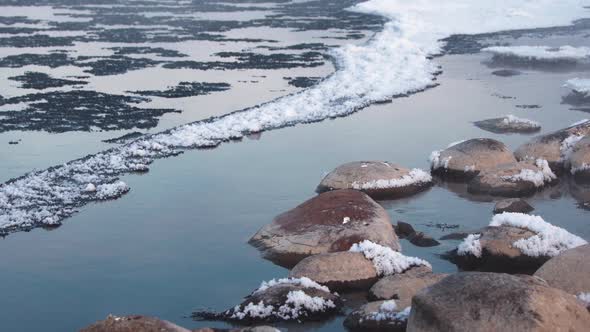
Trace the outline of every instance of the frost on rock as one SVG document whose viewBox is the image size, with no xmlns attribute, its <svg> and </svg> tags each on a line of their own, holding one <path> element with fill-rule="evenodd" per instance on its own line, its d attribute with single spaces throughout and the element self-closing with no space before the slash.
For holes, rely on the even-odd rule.
<svg viewBox="0 0 590 332">
<path fill-rule="evenodd" d="M 458 245 L 457 250 L 457 254 L 461 256 L 472 255 L 479 258 L 482 254 L 482 250 L 479 238 L 480 240 L 481 234 L 470 234 Z"/>
<path fill-rule="evenodd" d="M 507 126 L 511 126 L 516 125 L 521 127 L 533 129 L 536 128 L 540 128 L 541 126 L 538 122 L 527 119 L 517 117 L 511 114 L 505 116 L 502 121 L 503 125 Z"/>
<path fill-rule="evenodd" d="M 383 302 L 380 306 L 378 311 L 370 313 L 365 319 L 373 320 L 378 321 L 407 321 L 411 310 L 409 306 L 400 311 L 399 312 L 395 300 L 389 300 Z"/>
<path fill-rule="evenodd" d="M 391 249 L 391 248 L 379 245 L 368 240 L 365 240 L 359 243 L 353 244 L 349 251 L 362 253 L 368 259 L 372 261 L 379 276 L 385 276 L 403 272 L 414 266 L 419 266 L 421 265 L 431 267 L 431 265 L 426 261 L 416 257 L 409 257 Z"/>
<path fill-rule="evenodd" d="M 585 306 L 590 307 L 590 292 L 581 292 L 576 296 L 578 300 L 580 300 Z"/>
<path fill-rule="evenodd" d="M 586 60 L 590 58 L 590 48 L 586 47 L 574 47 L 568 45 L 559 47 L 539 46 L 497 46 L 484 48 L 482 51 L 493 53 L 493 54 L 503 56 L 508 56 L 536 60 Z"/>
<path fill-rule="evenodd" d="M 575 174 L 579 172 L 586 171 L 590 170 L 590 164 L 586 163 L 583 163 L 583 164 L 577 167 L 572 167 L 571 170 L 571 174 L 575 175 Z"/>
<path fill-rule="evenodd" d="M 574 91 L 583 95 L 587 95 L 590 94 L 590 79 L 588 79 L 575 78 L 567 81 L 564 85 L 564 87 L 568 88 Z"/>
<path fill-rule="evenodd" d="M 445 158 L 441 158 L 441 150 L 437 150 L 432 152 L 429 158 L 429 160 L 431 164 L 431 169 L 434 170 L 441 168 L 447 169 L 449 165 L 449 163 L 452 158 L 451 156 Z"/>
<path fill-rule="evenodd" d="M 573 149 L 577 142 L 584 138 L 586 136 L 580 135 L 570 135 L 564 140 L 562 142 L 560 146 L 560 160 L 563 161 L 568 161 L 573 151 Z M 583 122 L 579 124 L 582 124 L 586 122 Z"/>
<path fill-rule="evenodd" d="M 254 291 L 254 294 L 259 293 L 265 291 L 271 287 L 276 286 L 282 284 L 289 284 L 301 286 L 307 288 L 314 288 L 326 292 L 330 293 L 329 288 L 321 285 L 310 279 L 306 277 L 302 277 L 300 278 L 289 278 L 273 279 L 269 281 L 263 281 L 258 289 Z"/>
<path fill-rule="evenodd" d="M 557 178 L 550 168 L 547 161 L 542 159 L 537 159 L 535 164 L 540 170 L 537 171 L 525 168 L 520 171 L 520 173 L 514 175 L 508 176 L 502 176 L 502 179 L 507 180 L 513 182 L 525 181 L 526 182 L 531 182 L 537 187 L 543 187 L 547 183 L 549 183 L 553 181 Z"/>
<path fill-rule="evenodd" d="M 429 183 L 432 181 L 432 176 L 428 173 L 420 169 L 414 168 L 408 174 L 401 177 L 401 178 L 385 180 L 386 179 L 375 180 L 363 183 L 353 182 L 351 187 L 358 190 L 381 189 L 394 188 L 405 187 L 418 184 Z"/>
<path fill-rule="evenodd" d="M 526 239 L 521 239 L 513 243 L 514 247 L 518 248 L 524 254 L 533 257 L 546 256 L 553 257 L 565 250 L 574 248 L 588 243 L 585 240 L 545 221 L 539 216 L 530 215 L 521 213 L 515 213 L 503 212 L 505 213 L 495 215 L 489 225 L 493 227 L 505 226 L 509 226 L 527 229 L 535 233 L 535 235 Z"/>
</svg>

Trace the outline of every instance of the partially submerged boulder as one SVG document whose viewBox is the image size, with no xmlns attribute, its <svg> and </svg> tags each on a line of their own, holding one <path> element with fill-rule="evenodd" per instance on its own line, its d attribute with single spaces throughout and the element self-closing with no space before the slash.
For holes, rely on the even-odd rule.
<svg viewBox="0 0 590 332">
<path fill-rule="evenodd" d="M 421 247 L 429 247 L 438 246 L 440 243 L 436 240 L 430 236 L 422 232 L 415 232 L 410 235 L 407 238 L 408 241 L 416 246 Z"/>
<path fill-rule="evenodd" d="M 405 331 L 408 317 L 410 313 L 410 301 L 398 301 L 391 300 L 387 301 L 379 301 L 367 303 L 349 314 L 343 323 L 346 328 L 352 331 L 391 332 L 401 332 Z"/>
<path fill-rule="evenodd" d="M 308 257 L 299 262 L 292 270 L 288 276 L 295 278 L 307 277 L 334 290 L 367 289 L 373 285 L 378 279 L 378 275 L 373 263 L 369 260 L 360 252 L 342 252 L 321 254 Z"/>
<path fill-rule="evenodd" d="M 492 213 L 497 214 L 507 212 L 528 213 L 533 211 L 534 209 L 528 202 L 522 199 L 504 199 L 497 202 Z"/>
<path fill-rule="evenodd" d="M 474 122 L 474 125 L 482 129 L 490 132 L 502 134 L 505 133 L 532 133 L 537 132 L 541 130 L 541 125 L 537 122 L 530 120 L 522 118 L 517 117 L 513 115 L 508 115 L 503 117 L 483 120 Z"/>
<path fill-rule="evenodd" d="M 346 189 L 351 189 L 360 190 L 375 198 L 399 198 L 413 195 L 428 188 L 432 185 L 432 178 L 429 173 L 416 168 L 412 169 L 405 168 L 394 163 L 379 161 L 360 161 L 347 163 L 338 167 L 324 177 L 317 189 L 318 192 L 323 192 L 331 190 Z"/>
<path fill-rule="evenodd" d="M 359 191 L 353 190 L 337 190 L 320 194 L 293 209 L 275 217 L 272 223 L 261 228 L 249 241 L 253 245 L 263 251 L 263 256 L 281 266 L 292 267 L 304 258 L 312 255 L 331 252 L 346 251 L 355 243 L 365 240 L 369 240 L 397 250 L 401 248 L 387 212 L 367 195 Z"/>
<path fill-rule="evenodd" d="M 338 295 L 331 293 L 329 289 L 316 283 L 308 278 L 285 278 L 262 283 L 261 287 L 248 296 L 239 304 L 234 307 L 219 313 L 206 311 L 194 312 L 193 317 L 197 319 L 230 321 L 245 324 L 265 322 L 288 321 L 321 320 L 337 313 L 341 310 L 342 302 Z"/>
<path fill-rule="evenodd" d="M 563 252 L 557 256 L 553 257 L 539 268 L 534 275 L 545 280 L 550 286 L 561 289 L 571 294 L 578 295 L 579 293 L 590 292 L 590 245 L 586 244 Z"/>
<path fill-rule="evenodd" d="M 415 267 L 401 274 L 396 274 L 384 277 L 372 286 L 369 292 L 369 299 L 374 300 L 388 300 L 393 299 L 397 300 L 410 301 L 413 296 L 419 291 L 439 281 L 448 275 L 444 274 L 433 274 L 431 269 L 422 265 L 421 267 Z"/>
<path fill-rule="evenodd" d="M 551 168 L 555 172 L 560 172 L 563 170 L 565 163 L 569 158 L 574 144 L 582 138 L 590 134 L 590 121 L 584 121 L 573 125 L 567 128 L 548 134 L 535 137 L 530 141 L 520 146 L 514 153 L 515 157 L 520 161 L 530 160 L 535 161 L 539 159 L 546 160 Z"/>
<path fill-rule="evenodd" d="M 189 332 L 191 331 L 165 320 L 161 320 L 157 318 L 138 315 L 134 315 L 118 317 L 119 316 L 109 315 L 106 319 L 99 321 L 80 330 L 80 332 L 128 332 L 132 331 L 153 332 Z"/>
<path fill-rule="evenodd" d="M 576 180 L 584 182 L 590 182 L 590 136 L 587 136 L 576 143 L 573 148 L 569 159 L 569 163 L 571 172 Z"/>
<path fill-rule="evenodd" d="M 411 312 L 407 327 L 407 331 L 579 331 L 585 331 L 590 325 L 590 313 L 575 297 L 558 289 L 550 287 L 542 280 L 534 277 L 492 273 L 470 272 L 451 275 L 430 287 L 424 289 L 413 297 Z"/>
<path fill-rule="evenodd" d="M 432 152 L 430 157 L 432 173 L 442 177 L 457 180 L 469 180 L 481 172 L 503 164 L 517 162 L 512 153 L 502 142 L 491 139 L 485 138 L 478 138 L 452 144 L 445 150 Z"/>
<path fill-rule="evenodd" d="M 535 164 L 528 162 L 518 162 L 500 165 L 482 172 L 469 182 L 467 189 L 469 193 L 478 194 L 507 197 L 518 197 L 533 194 L 547 185 L 557 182 L 557 178 L 544 160 L 537 160 Z"/>
</svg>

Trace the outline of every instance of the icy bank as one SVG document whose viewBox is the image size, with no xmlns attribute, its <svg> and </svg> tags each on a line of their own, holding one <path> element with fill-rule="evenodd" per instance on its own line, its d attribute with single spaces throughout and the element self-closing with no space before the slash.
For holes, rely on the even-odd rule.
<svg viewBox="0 0 590 332">
<path fill-rule="evenodd" d="M 114 190 L 112 197 L 85 190 L 90 182 L 97 187 L 118 183 L 119 176 L 133 172 L 145 172 L 153 160 L 180 154 L 184 149 L 210 147 L 247 134 L 348 115 L 374 102 L 421 91 L 431 86 L 439 68 L 429 57 L 440 52 L 443 45 L 439 40 L 457 33 L 472 34 L 506 30 L 565 25 L 585 14 L 581 9 L 587 2 L 576 0 L 552 1 L 548 0 L 530 1 L 505 0 L 501 1 L 475 1 L 459 0 L 442 2 L 431 0 L 411 1 L 372 0 L 355 6 L 352 10 L 386 16 L 392 20 L 364 46 L 348 45 L 334 51 L 333 57 L 339 71 L 312 88 L 265 104 L 217 117 L 184 125 L 168 131 L 138 139 L 125 145 L 40 171 L 32 172 L 0 186 L 0 233 L 56 224 L 73 213 L 75 209 L 93 201 L 116 198 L 129 190 Z M 115 188 L 124 189 L 119 183 Z"/>
</svg>

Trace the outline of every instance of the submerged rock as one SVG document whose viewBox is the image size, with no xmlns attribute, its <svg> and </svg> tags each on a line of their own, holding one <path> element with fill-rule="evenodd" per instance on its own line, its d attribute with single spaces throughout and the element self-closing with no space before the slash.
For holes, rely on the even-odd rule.
<svg viewBox="0 0 590 332">
<path fill-rule="evenodd" d="M 573 148 L 569 159 L 569 163 L 571 168 L 571 172 L 576 180 L 584 182 L 590 182 L 590 136 L 587 136 L 576 143 Z"/>
<path fill-rule="evenodd" d="M 526 119 L 520 118 L 512 115 L 508 115 L 504 117 L 484 120 L 474 122 L 474 125 L 484 130 L 496 133 L 532 133 L 537 132 L 541 130 L 541 125 L 537 122 Z"/>
<path fill-rule="evenodd" d="M 415 233 L 415 231 L 412 225 L 408 223 L 402 221 L 398 221 L 396 226 L 395 224 L 394 228 L 396 233 L 400 238 L 405 238 Z"/>
<path fill-rule="evenodd" d="M 520 75 L 522 74 L 522 72 L 517 70 L 511 69 L 499 69 L 501 70 L 496 70 L 492 72 L 493 75 L 501 77 L 508 77 Z"/>
<path fill-rule="evenodd" d="M 408 241 L 416 246 L 421 247 L 431 247 L 439 245 L 440 243 L 436 240 L 430 236 L 427 235 L 422 232 L 416 232 L 407 237 Z"/>
<path fill-rule="evenodd" d="M 534 209 L 529 203 L 524 200 L 520 199 L 503 199 L 505 200 L 498 201 L 495 205 L 493 212 L 494 214 L 498 214 L 506 212 L 528 213 L 534 210 Z"/>
<path fill-rule="evenodd" d="M 412 308 L 407 327 L 409 331 L 576 331 L 585 331 L 590 324 L 590 314 L 584 306 L 577 301 L 575 297 L 560 290 L 550 287 L 543 281 L 537 278 L 528 276 L 514 276 L 505 274 L 472 272 L 454 274 L 419 292 L 412 300 Z"/>
<path fill-rule="evenodd" d="M 383 208 L 364 193 L 354 190 L 337 190 L 320 194 L 293 209 L 275 217 L 272 223 L 263 227 L 250 239 L 249 243 L 263 251 L 263 256 L 281 266 L 292 267 L 304 258 L 312 255 L 331 252 L 346 251 L 355 243 L 365 240 L 369 240 L 397 250 L 401 248 L 397 237 L 394 231 L 388 214 Z"/>
<path fill-rule="evenodd" d="M 335 253 L 320 254 L 308 257 L 299 262 L 292 270 L 288 276 L 295 278 L 307 277 L 334 290 L 363 289 L 367 289 L 373 285 L 378 279 L 378 274 L 372 262 L 366 258 L 362 253 L 354 252 L 339 252 Z"/>
<path fill-rule="evenodd" d="M 367 303 L 349 314 L 343 323 L 346 328 L 352 331 L 393 332 L 402 332 L 406 330 L 407 321 L 410 311 L 410 301 L 398 301 L 391 300 L 387 301 L 379 301 Z"/>
<path fill-rule="evenodd" d="M 459 180 L 468 180 L 474 177 L 482 171 L 491 169 L 502 164 L 517 162 L 511 151 L 501 142 L 492 139 L 482 138 L 473 139 L 450 145 L 447 149 L 440 151 L 434 151 L 430 157 L 432 173 L 445 178 L 449 178 Z"/>
<path fill-rule="evenodd" d="M 557 179 L 555 175 L 549 167 L 546 161 L 538 160 L 536 164 L 528 162 L 518 162 L 500 165 L 494 168 L 486 170 L 482 172 L 469 182 L 467 189 L 469 193 L 476 194 L 483 194 L 495 196 L 512 197 L 518 197 L 532 194 L 541 189 L 548 184 L 554 183 Z"/>
<path fill-rule="evenodd" d="M 388 300 L 392 299 L 410 302 L 413 296 L 419 291 L 439 281 L 448 275 L 444 274 L 433 274 L 431 268 L 424 266 L 420 266 L 411 268 L 403 273 L 387 276 L 381 279 L 370 288 L 369 295 L 369 299 L 374 300 Z"/>
<path fill-rule="evenodd" d="M 184 328 L 176 325 L 168 321 L 146 316 L 135 315 L 119 317 L 111 315 L 109 315 L 106 319 L 95 323 L 80 330 L 80 332 L 128 332 L 132 331 L 153 332 L 190 332 L 190 330 Z"/>
<path fill-rule="evenodd" d="M 573 249 L 567 250 L 557 256 L 552 258 L 544 264 L 536 271 L 534 275 L 543 279 L 552 287 L 558 288 L 575 295 L 585 292 L 590 292 L 590 245 L 587 244 Z"/>
<path fill-rule="evenodd" d="M 419 169 L 408 169 L 393 163 L 377 161 L 364 161 L 360 162 L 353 162 L 341 165 L 324 177 L 317 189 L 318 193 L 338 189 L 353 189 L 360 190 L 373 197 L 386 198 L 397 198 L 410 196 L 426 189 L 432 185 L 432 178 L 429 173 Z"/>
</svg>

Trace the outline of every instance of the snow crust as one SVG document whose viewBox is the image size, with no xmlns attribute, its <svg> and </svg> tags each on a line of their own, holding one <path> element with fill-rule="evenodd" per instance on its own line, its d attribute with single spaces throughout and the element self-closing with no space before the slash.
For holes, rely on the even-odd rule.
<svg viewBox="0 0 590 332">
<path fill-rule="evenodd" d="M 481 245 L 479 240 L 481 236 L 480 234 L 470 234 L 458 245 L 457 250 L 457 254 L 461 256 L 470 255 L 477 257 L 481 257 L 482 251 Z"/>
<path fill-rule="evenodd" d="M 399 312 L 395 300 L 389 300 L 383 302 L 380 306 L 378 311 L 372 312 L 363 319 L 379 321 L 407 321 L 409 314 L 411 310 L 411 307 L 407 307 L 400 311 Z"/>
<path fill-rule="evenodd" d="M 560 159 L 563 161 L 568 161 L 572 153 L 573 153 L 573 149 L 577 142 L 584 138 L 586 136 L 580 135 L 570 135 L 564 140 L 562 142 L 560 146 L 560 155 L 561 153 Z"/>
<path fill-rule="evenodd" d="M 403 187 L 420 184 L 429 183 L 432 181 L 432 176 L 428 173 L 420 169 L 414 168 L 408 174 L 396 179 L 382 179 L 365 182 L 361 183 L 355 182 L 352 183 L 352 188 L 359 190 L 376 189 L 398 188 Z"/>
<path fill-rule="evenodd" d="M 588 307 L 590 307 L 590 292 L 580 292 L 576 297 Z"/>
<path fill-rule="evenodd" d="M 485 48 L 481 51 L 489 52 L 497 55 L 508 56 L 538 60 L 584 60 L 590 58 L 590 48 L 586 47 L 575 47 L 567 45 L 559 47 L 539 46 L 498 46 Z"/>
<path fill-rule="evenodd" d="M 538 122 L 523 118 L 518 117 L 511 114 L 509 114 L 503 118 L 502 123 L 507 126 L 517 125 L 517 126 L 529 128 L 540 128 L 541 126 Z"/>
<path fill-rule="evenodd" d="M 570 89 L 582 94 L 590 94 L 590 79 L 588 79 L 574 78 L 569 80 L 565 83 L 564 87 L 570 88 Z"/>
<path fill-rule="evenodd" d="M 502 176 L 502 179 L 507 180 L 513 182 L 523 181 L 527 182 L 531 182 L 537 187 L 543 187 L 547 183 L 551 182 L 557 178 L 550 168 L 547 161 L 543 159 L 537 159 L 535 165 L 540 169 L 537 171 L 526 168 L 524 168 L 517 174 L 509 176 Z"/>
<path fill-rule="evenodd" d="M 301 286 L 307 288 L 313 288 L 324 291 L 330 293 L 329 288 L 321 285 L 310 279 L 306 277 L 299 278 L 289 278 L 273 279 L 269 281 L 263 281 L 258 289 L 254 291 L 254 294 L 265 291 L 269 288 L 277 285 L 284 284 L 289 284 Z"/>
<path fill-rule="evenodd" d="M 359 243 L 353 244 L 349 251 L 362 253 L 368 259 L 372 261 L 378 274 L 381 276 L 385 276 L 403 272 L 414 266 L 419 266 L 421 265 L 431 267 L 431 265 L 426 261 L 419 258 L 406 256 L 390 248 L 375 243 L 368 240 L 365 240 Z"/>
<path fill-rule="evenodd" d="M 435 85 L 433 81 L 440 69 L 431 56 L 441 53 L 443 44 L 440 40 L 453 34 L 473 34 L 512 29 L 521 29 L 565 25 L 586 15 L 582 8 L 587 2 L 580 0 L 540 0 L 534 1 L 512 0 L 483 1 L 457 0 L 450 1 L 420 0 L 412 1 L 394 0 L 371 0 L 354 6 L 351 10 L 385 16 L 390 19 L 383 29 L 364 45 L 347 45 L 333 51 L 332 55 L 338 71 L 314 87 L 264 104 L 225 115 L 187 124 L 159 133 L 146 136 L 124 145 L 44 170 L 32 172 L 0 185 L 0 233 L 58 223 L 75 213 L 76 209 L 92 201 L 117 198 L 129 190 L 118 182 L 120 176 L 134 172 L 145 172 L 154 160 L 181 154 L 185 149 L 211 147 L 248 134 L 348 115 L 374 102 L 387 100 L 393 97 L 418 92 Z M 85 187 L 90 181 L 98 187 L 96 193 L 85 191 Z"/>
</svg>

